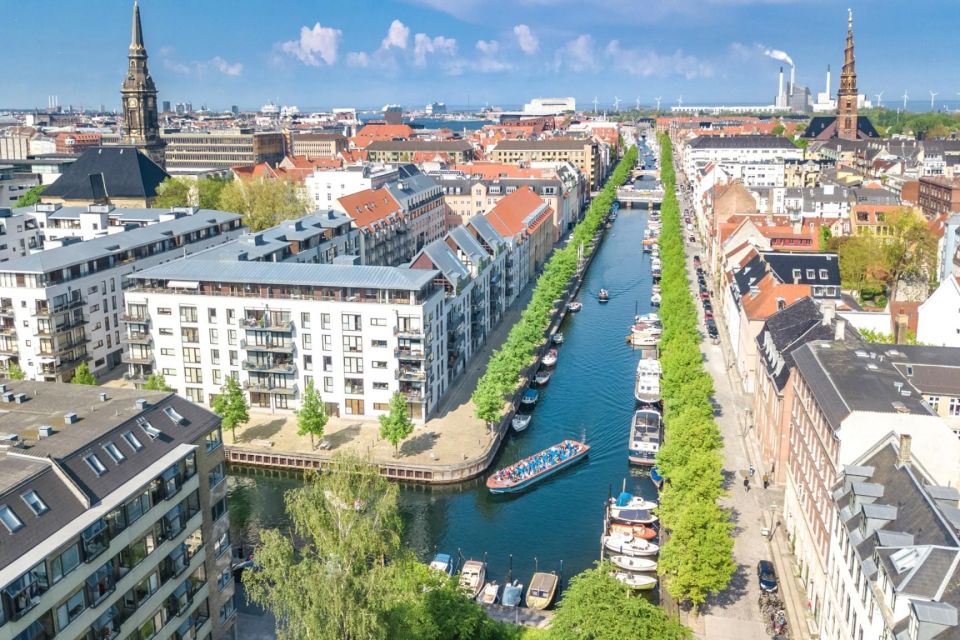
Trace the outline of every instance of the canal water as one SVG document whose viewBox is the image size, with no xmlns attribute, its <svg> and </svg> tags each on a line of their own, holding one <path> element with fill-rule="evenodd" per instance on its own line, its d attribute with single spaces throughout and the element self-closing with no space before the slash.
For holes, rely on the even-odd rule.
<svg viewBox="0 0 960 640">
<path fill-rule="evenodd" d="M 561 328 L 565 338 L 552 379 L 542 391 L 529 428 L 521 434 L 510 433 L 493 467 L 503 467 L 567 438 L 584 439 L 591 447 L 589 458 L 517 495 L 493 496 L 485 487 L 483 478 L 451 487 L 402 487 L 400 499 L 407 543 L 426 561 L 437 551 L 488 561 L 488 577 L 503 582 L 512 561 L 513 575 L 527 585 L 534 570 L 562 572 L 564 586 L 569 577 L 591 566 L 599 558 L 605 499 L 618 493 L 625 482 L 629 491 L 655 500 L 656 491 L 647 477 L 632 475 L 627 460 L 629 422 L 634 410 L 633 388 L 639 352 L 629 348 L 625 340 L 634 315 L 651 311 L 650 255 L 640 253 L 647 213 L 624 208 L 607 234 L 588 272 L 579 295 L 583 310 L 567 317 Z M 231 508 L 249 513 L 254 527 L 287 527 L 282 494 L 302 481 L 299 476 L 262 470 L 232 468 L 230 482 Z M 610 291 L 610 302 L 601 305 L 596 296 L 601 287 Z"/>
</svg>

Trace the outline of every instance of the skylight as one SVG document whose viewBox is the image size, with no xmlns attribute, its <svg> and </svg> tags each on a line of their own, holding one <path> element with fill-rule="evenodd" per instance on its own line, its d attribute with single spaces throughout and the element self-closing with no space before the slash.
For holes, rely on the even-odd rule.
<svg viewBox="0 0 960 640">
<path fill-rule="evenodd" d="M 163 408 L 164 414 L 175 424 L 185 424 L 185 419 L 172 407 L 168 406 Z"/>
<path fill-rule="evenodd" d="M 85 461 L 91 469 L 95 472 L 97 476 L 100 476 L 107 472 L 107 469 L 96 455 L 97 454 L 89 454 L 84 457 Z"/>
<path fill-rule="evenodd" d="M 0 522 L 3 523 L 10 533 L 14 533 L 23 526 L 22 522 L 8 506 L 4 505 L 0 507 Z"/>
<path fill-rule="evenodd" d="M 125 457 L 118 447 L 112 442 L 108 442 L 103 445 L 104 449 L 107 453 L 116 463 L 120 463 L 125 460 Z"/>
<path fill-rule="evenodd" d="M 152 426 L 150 422 L 144 418 L 138 419 L 138 423 L 141 428 L 151 439 L 155 439 L 159 437 L 162 433 L 160 430 Z"/>
<path fill-rule="evenodd" d="M 122 434 L 123 439 L 124 439 L 134 452 L 136 452 L 143 448 L 143 445 L 131 431 L 127 431 Z"/>
<path fill-rule="evenodd" d="M 34 490 L 30 490 L 20 496 L 23 500 L 31 509 L 36 515 L 40 515 L 49 510 L 49 509 L 39 496 Z"/>
</svg>

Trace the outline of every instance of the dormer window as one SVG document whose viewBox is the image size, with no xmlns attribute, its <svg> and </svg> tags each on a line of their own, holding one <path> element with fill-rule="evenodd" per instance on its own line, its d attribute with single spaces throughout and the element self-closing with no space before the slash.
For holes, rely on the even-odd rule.
<svg viewBox="0 0 960 640">
<path fill-rule="evenodd" d="M 30 490 L 20 496 L 35 514 L 39 516 L 49 510 L 49 508 L 42 500 L 35 490 Z"/>
</svg>

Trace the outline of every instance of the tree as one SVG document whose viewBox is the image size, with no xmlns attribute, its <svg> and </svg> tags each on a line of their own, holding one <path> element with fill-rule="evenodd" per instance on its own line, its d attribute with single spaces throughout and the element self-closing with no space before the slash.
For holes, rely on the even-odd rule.
<svg viewBox="0 0 960 640">
<path fill-rule="evenodd" d="M 7 377 L 12 380 L 25 380 L 25 373 L 20 367 L 17 362 L 11 362 L 7 368 L 6 373 Z"/>
<path fill-rule="evenodd" d="M 781 122 L 775 125 L 771 131 L 772 135 L 777 136 L 782 136 L 786 129 L 782 122 Z"/>
<path fill-rule="evenodd" d="M 615 569 L 611 564 L 604 562 L 573 577 L 557 607 L 556 614 L 547 636 L 551 640 L 680 640 L 692 638 L 691 632 L 680 623 L 670 618 L 665 611 L 642 598 L 632 596 L 628 588 L 608 574 Z"/>
<path fill-rule="evenodd" d="M 15 207 L 25 207 L 32 206 L 40 202 L 40 197 L 45 190 L 47 185 L 38 185 L 31 188 L 16 201 Z"/>
<path fill-rule="evenodd" d="M 819 229 L 819 247 L 820 251 L 827 251 L 829 246 L 830 241 L 832 237 L 832 232 L 829 226 L 825 225 L 821 225 Z"/>
<path fill-rule="evenodd" d="M 213 409 L 221 418 L 221 424 L 222 428 L 230 431 L 234 442 L 236 443 L 235 428 L 249 422 L 249 409 L 245 395 L 236 379 L 230 376 L 221 388 L 221 392 L 214 402 Z"/>
<path fill-rule="evenodd" d="M 86 362 L 81 362 L 79 366 L 77 367 L 71 380 L 72 384 L 92 385 L 93 386 L 97 385 L 97 380 L 89 368 Z"/>
<path fill-rule="evenodd" d="M 389 404 L 389 413 L 379 416 L 380 428 L 380 437 L 389 441 L 395 448 L 395 457 L 399 457 L 399 443 L 406 438 L 413 432 L 414 426 L 408 415 L 408 409 L 405 397 L 398 391 L 393 394 Z"/>
<path fill-rule="evenodd" d="M 219 198 L 219 208 L 225 211 L 235 212 L 242 215 L 244 224 L 254 231 L 259 231 L 276 225 L 285 220 L 303 216 L 307 209 L 306 203 L 297 186 L 292 181 L 280 179 L 273 180 L 263 178 L 252 180 L 234 180 L 222 187 Z"/>
<path fill-rule="evenodd" d="M 229 178 L 210 177 L 212 178 L 203 178 L 197 181 L 197 203 L 201 209 L 218 209 L 220 205 L 220 196 L 225 186 L 231 182 Z"/>
<path fill-rule="evenodd" d="M 161 208 L 165 208 L 187 206 L 191 204 L 191 193 L 193 186 L 193 182 L 183 178 L 167 177 L 157 188 L 157 196 L 154 201 L 154 207 Z"/>
<path fill-rule="evenodd" d="M 152 373 L 147 379 L 143 388 L 147 390 L 164 391 L 174 391 L 166 383 L 163 375 L 158 373 Z"/>
<path fill-rule="evenodd" d="M 295 412 L 298 424 L 298 435 L 310 434 L 311 444 L 311 449 L 315 449 L 314 438 L 322 438 L 328 419 L 324 406 L 319 393 L 314 386 L 314 382 L 311 378 L 306 385 L 302 396 L 300 409 Z"/>
</svg>

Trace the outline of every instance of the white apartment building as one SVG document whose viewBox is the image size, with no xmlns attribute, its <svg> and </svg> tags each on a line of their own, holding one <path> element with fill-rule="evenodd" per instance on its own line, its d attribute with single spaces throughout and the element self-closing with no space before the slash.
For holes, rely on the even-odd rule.
<svg viewBox="0 0 960 640">
<path fill-rule="evenodd" d="M 305 184 L 308 200 L 316 209 L 330 208 L 345 211 L 339 202 L 340 198 L 368 189 L 377 190 L 388 182 L 398 179 L 399 173 L 396 166 L 379 164 L 350 165 L 342 169 L 317 171 L 306 177 Z"/>
<path fill-rule="evenodd" d="M 719 164 L 732 178 L 741 181 L 747 188 L 764 187 L 783 187 L 785 183 L 785 165 L 784 161 L 764 162 L 738 162 L 726 161 Z"/>
<path fill-rule="evenodd" d="M 2 384 L 0 470 L 0 638 L 26 640 L 69 638 L 84 640 L 165 638 L 228 640 L 234 638 L 235 613 L 225 469 L 219 416 L 173 394 L 29 381 Z"/>
<path fill-rule="evenodd" d="M 0 263 L 23 256 L 27 255 L 43 246 L 43 235 L 36 222 L 33 218 L 18 211 L 14 212 L 9 209 L 0 208 Z"/>
<path fill-rule="evenodd" d="M 119 233 L 67 243 L 60 247 L 9 260 L 0 266 L 0 371 L 16 361 L 28 378 L 49 381 L 69 381 L 80 362 L 86 361 L 93 372 L 104 371 L 121 363 L 121 335 L 120 318 L 124 311 L 125 277 L 137 270 L 170 261 L 232 239 L 241 233 L 240 216 L 232 213 L 188 208 L 167 212 L 172 219 Z M 108 224 L 108 212 L 81 214 L 96 219 L 97 230 Z"/>
<path fill-rule="evenodd" d="M 687 176 L 694 176 L 697 168 L 711 163 L 720 164 L 728 163 L 738 164 L 742 163 L 754 165 L 782 163 L 786 161 L 803 159 L 803 150 L 797 147 L 788 139 L 778 136 L 746 135 L 742 136 L 699 136 L 685 143 L 682 155 L 682 165 Z"/>
<path fill-rule="evenodd" d="M 922 344 L 955 347 L 960 347 L 960 280 L 960 276 L 951 275 L 942 281 L 936 290 L 919 306 L 918 315 L 917 340 Z"/>
<path fill-rule="evenodd" d="M 155 208 L 117 208 L 111 204 L 93 204 L 82 206 L 64 206 L 58 203 L 38 203 L 29 207 L 17 209 L 13 213 L 22 214 L 34 220 L 43 237 L 45 249 L 63 245 L 51 243 L 51 241 L 76 239 L 85 240 L 112 234 L 122 233 L 161 222 L 167 222 L 198 211 L 196 207 L 175 207 L 171 209 Z"/>
<path fill-rule="evenodd" d="M 332 264 L 307 264 L 205 260 L 200 255 L 138 271 L 129 278 L 134 287 L 126 293 L 125 333 L 129 348 L 124 354 L 131 379 L 142 381 L 153 372 L 161 373 L 170 387 L 196 403 L 211 405 L 228 375 L 240 380 L 253 409 L 274 411 L 296 409 L 307 380 L 312 378 L 330 414 L 372 419 L 387 412 L 390 399 L 397 390 L 406 395 L 411 417 L 419 423 L 430 417 L 446 389 L 446 300 L 435 270 Z"/>
</svg>

